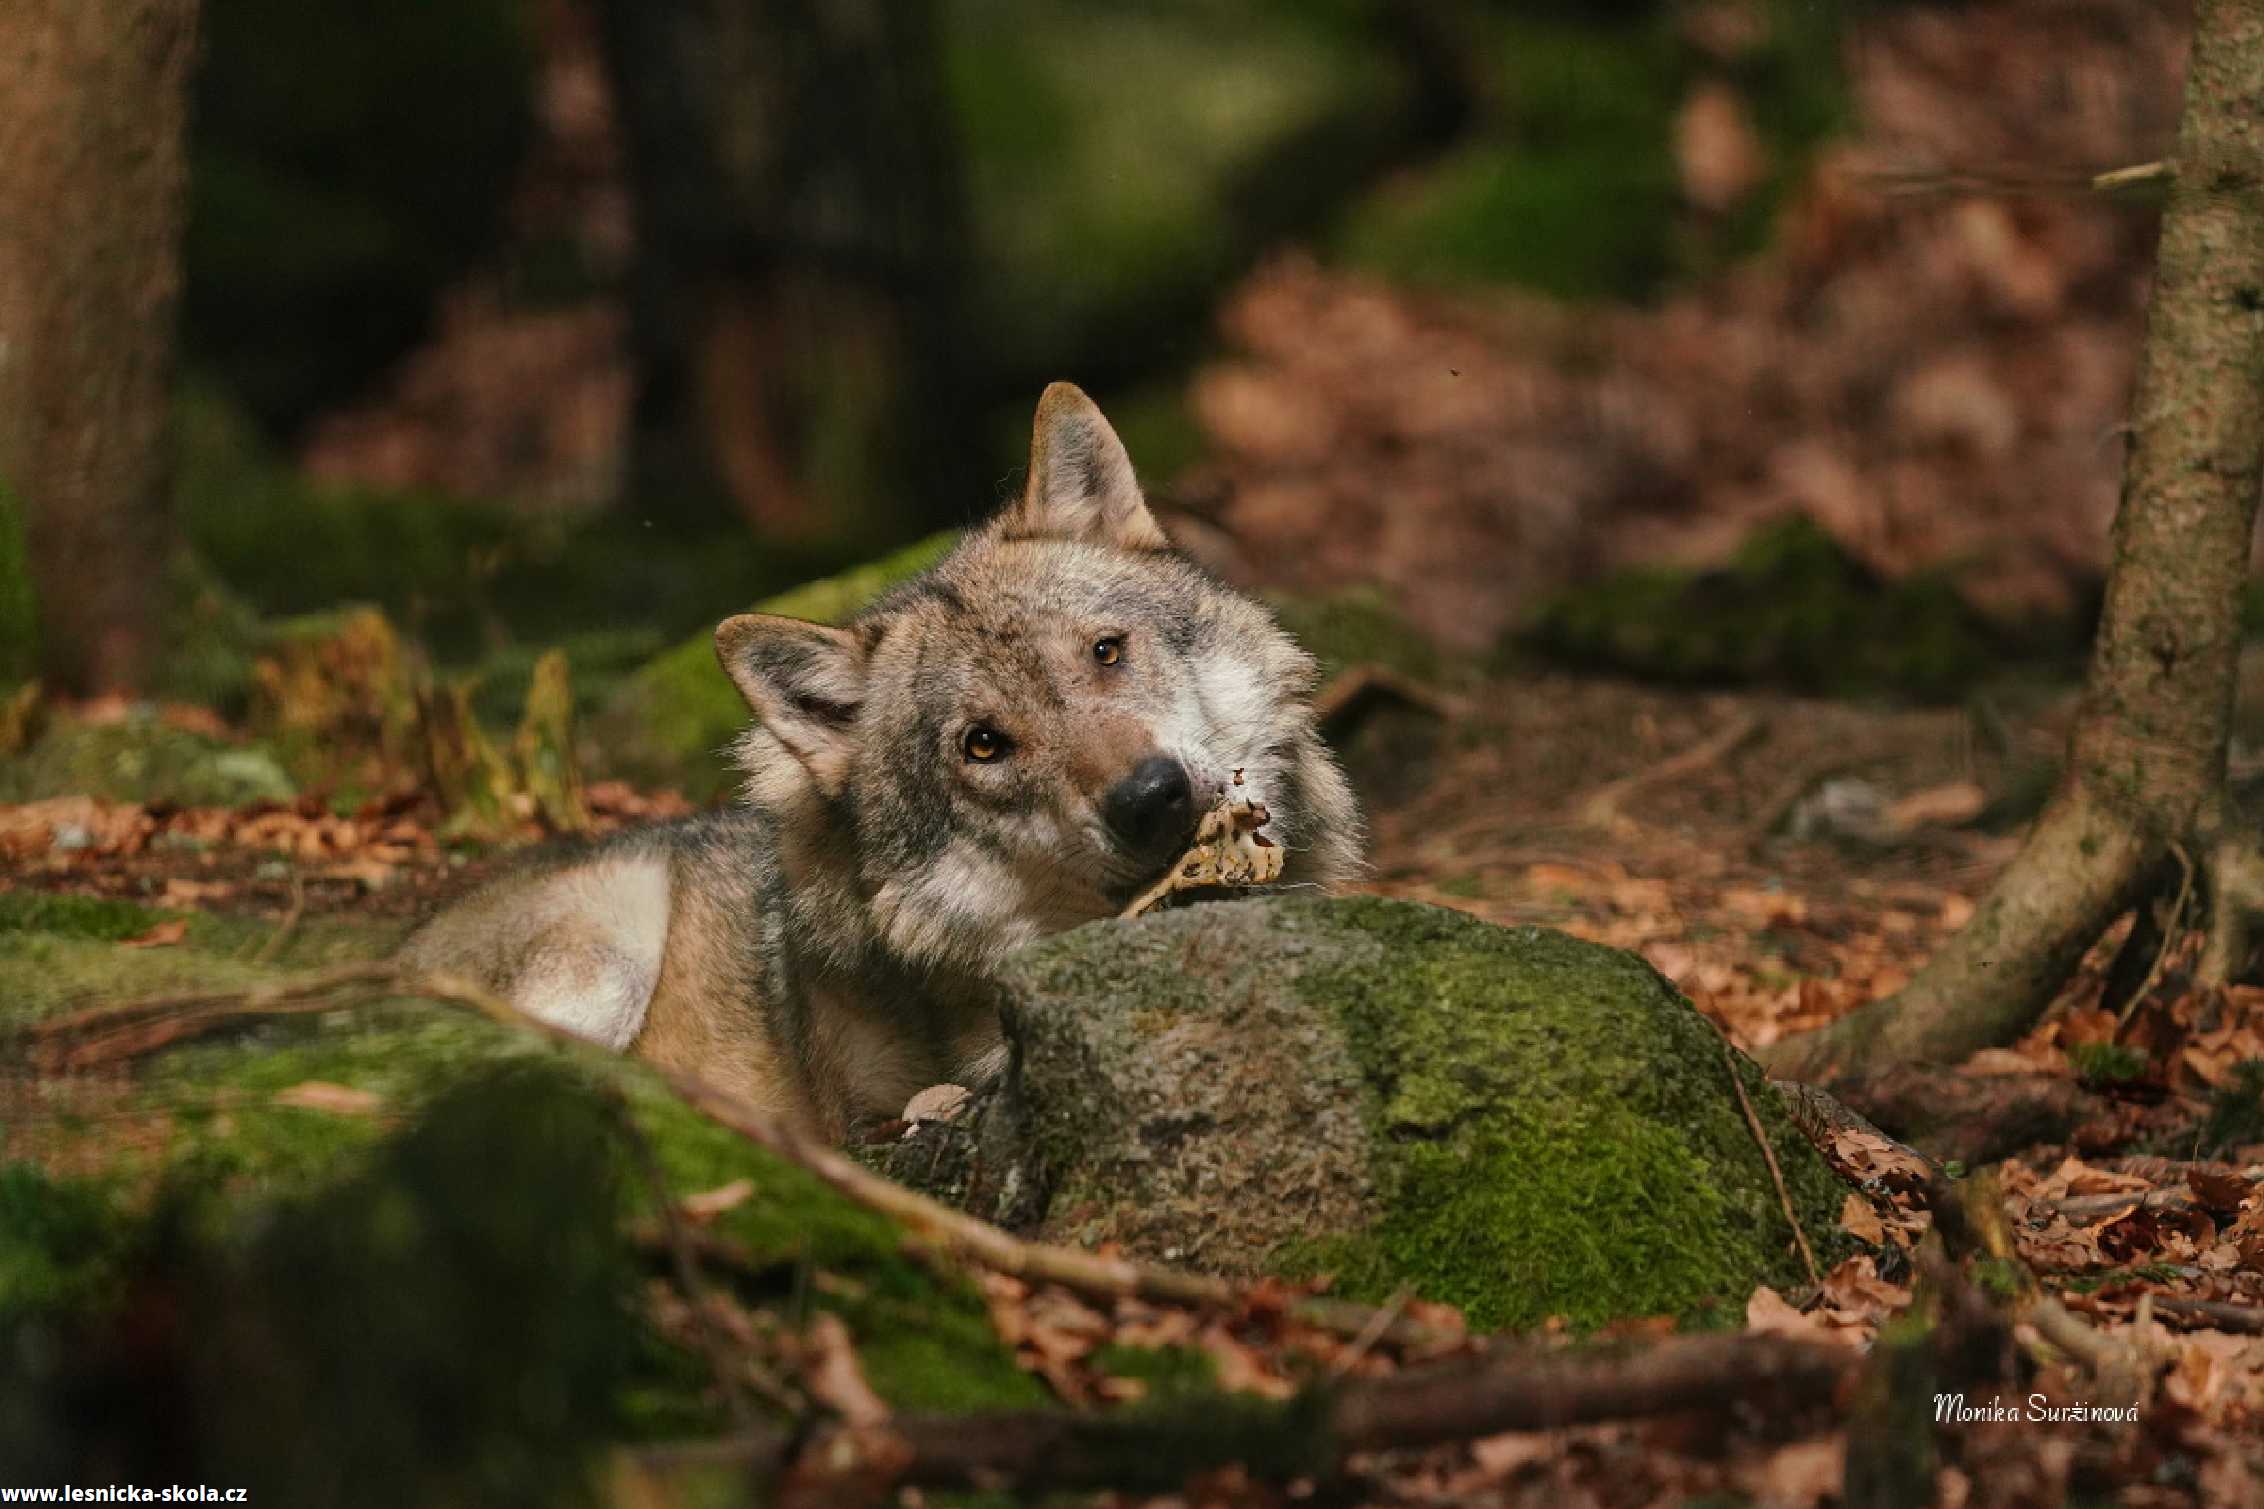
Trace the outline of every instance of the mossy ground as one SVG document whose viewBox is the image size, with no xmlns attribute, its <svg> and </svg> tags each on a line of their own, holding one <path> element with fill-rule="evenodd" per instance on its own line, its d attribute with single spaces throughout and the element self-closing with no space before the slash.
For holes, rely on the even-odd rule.
<svg viewBox="0 0 2264 1509">
<path fill-rule="evenodd" d="M 1734 1097 L 1720 1037 L 1654 970 L 1633 956 L 1539 928 L 1497 928 L 1445 910 L 1359 897 L 1337 904 L 1341 921 L 1385 946 L 1370 962 L 1329 964 L 1300 974 L 1298 992 L 1339 1019 L 1374 1091 L 1373 1123 L 1388 1214 L 1359 1235 L 1317 1238 L 1289 1257 L 1293 1270 L 1335 1273 L 1341 1293 L 1379 1301 L 1402 1287 L 1463 1307 L 1476 1327 L 1521 1329 L 1558 1314 L 1584 1329 L 1624 1315 L 1673 1314 L 1697 1322 L 1734 1322 L 1756 1282 L 1792 1287 L 1805 1277 L 1767 1167 Z M 1739 1057 L 1735 1065 L 1821 1258 L 1847 1244 L 1836 1223 L 1844 1186 L 1780 1110 L 1758 1067 Z"/>
<path fill-rule="evenodd" d="M 1834 696 L 1886 692 L 1936 700 L 1954 697 L 2003 670 L 2009 659 L 2054 653 L 2072 640 L 2065 625 L 1997 626 L 1967 606 L 1949 576 L 1937 573 L 1887 583 L 1868 571 L 1804 516 L 1791 516 L 1756 530 L 1724 568 L 1701 572 L 1663 568 L 1632 569 L 1566 592 L 1541 608 L 1516 640 L 1519 648 L 1569 665 L 1685 684 L 1763 684 Z"/>
<path fill-rule="evenodd" d="M 747 1255 L 747 1271 L 731 1276 L 741 1303 L 790 1327 L 822 1307 L 847 1322 L 874 1387 L 904 1408 L 1034 1406 L 1045 1396 L 1001 1346 L 972 1287 L 910 1258 L 896 1228 L 695 1114 L 633 1064 L 594 1052 L 564 1051 L 461 1011 L 407 999 L 326 1016 L 289 1018 L 179 1043 L 116 1067 L 41 1079 L 20 1065 L 0 1073 L 0 1388 L 77 1402 L 123 1382 L 104 1372 L 122 1305 L 154 1284 L 178 1291 L 196 1329 L 184 1342 L 237 1366 L 225 1406 L 195 1413 L 203 1462 L 257 1459 L 279 1484 L 311 1484 L 321 1464 L 307 1453 L 265 1454 L 242 1434 L 262 1418 L 292 1422 L 343 1460 L 370 1462 L 432 1428 L 426 1405 L 455 1399 L 468 1419 L 460 1442 L 376 1473 L 405 1502 L 487 1502 L 465 1482 L 531 1483 L 541 1464 L 497 1454 L 509 1440 L 547 1442 L 572 1460 L 593 1441 L 722 1429 L 705 1362 L 655 1331 L 636 1302 L 625 1233 L 654 1223 L 653 1195 L 620 1128 L 632 1119 L 672 1198 L 749 1178 L 756 1194 L 715 1218 L 712 1231 Z M 248 961 L 266 925 L 198 915 L 182 943 L 152 950 L 120 947 L 165 914 L 121 902 L 0 895 L 0 1029 L 98 998 L 254 984 L 282 968 L 381 955 L 397 929 L 335 921 L 302 925 L 278 965 Z M 0 1449 L 88 1445 L 68 1420 L 0 1411 Z M 363 1114 L 279 1103 L 278 1093 L 316 1081 L 376 1097 Z M 53 1350 L 54 1338 L 78 1338 L 85 1365 Z"/>
</svg>

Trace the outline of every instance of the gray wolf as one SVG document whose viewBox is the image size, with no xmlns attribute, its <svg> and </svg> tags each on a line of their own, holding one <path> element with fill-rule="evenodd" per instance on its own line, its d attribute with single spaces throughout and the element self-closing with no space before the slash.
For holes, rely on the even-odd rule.
<svg viewBox="0 0 2264 1509">
<path fill-rule="evenodd" d="M 1168 547 L 1116 432 L 1081 390 L 1057 382 L 1039 402 L 1024 492 L 941 561 L 838 628 L 757 613 L 726 619 L 715 634 L 718 659 L 757 717 L 733 752 L 746 777 L 742 802 L 726 811 L 622 835 L 509 875 L 428 922 L 402 945 L 408 967 L 466 975 L 551 1024 L 706 1078 L 833 1137 L 898 1114 L 916 1091 L 941 1082 L 979 1087 L 1002 1069 L 1007 1051 L 985 982 L 1018 945 L 1117 913 L 1186 851 L 1200 818 L 1233 783 L 1268 811 L 1266 833 L 1288 853 L 1278 885 L 1335 887 L 1359 866 L 1360 814 L 1310 710 L 1316 666 L 1259 604 L 1225 587 Z"/>
</svg>

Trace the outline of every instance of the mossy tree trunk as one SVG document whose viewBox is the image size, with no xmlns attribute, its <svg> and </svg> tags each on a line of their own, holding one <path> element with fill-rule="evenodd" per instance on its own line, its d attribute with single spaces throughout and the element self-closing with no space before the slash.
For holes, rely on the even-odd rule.
<svg viewBox="0 0 2264 1509">
<path fill-rule="evenodd" d="M 2015 1037 L 2035 1019 L 2088 948 L 2135 899 L 2167 853 L 2218 876 L 2220 938 L 2243 932 L 2240 878 L 2256 869 L 2223 812 L 2226 750 L 2240 634 L 2238 606 L 2264 462 L 2264 0 L 2200 0 L 2176 154 L 2176 175 L 2161 225 L 2156 274 L 2132 407 L 2130 444 L 2104 607 L 2063 781 L 2024 846 L 1961 931 L 1901 993 L 1764 1055 L 1777 1072 L 1817 1079 L 1913 1061 L 1948 1061 Z M 2209 950 L 2216 972 L 2240 967 L 2229 943 Z"/>
<path fill-rule="evenodd" d="M 881 0 L 845 5 L 806 0 L 603 0 L 604 40 L 628 143 L 639 245 L 632 304 L 639 383 L 628 502 L 642 515 L 695 532 L 738 515 L 765 533 L 809 536 L 876 524 L 901 529 L 944 511 L 950 456 L 967 452 L 956 386 L 948 379 L 964 236 L 955 129 L 945 101 L 934 0 Z M 911 518 L 872 514 L 909 498 Z"/>
<path fill-rule="evenodd" d="M 167 550 L 166 441 L 183 208 L 186 103 L 199 0 L 7 0 L 0 4 L 0 484 L 23 509 L 31 583 L 38 605 L 41 670 L 57 686 L 78 691 L 138 690 L 154 650 Z M 17 590 L 0 582 L 0 601 Z"/>
</svg>

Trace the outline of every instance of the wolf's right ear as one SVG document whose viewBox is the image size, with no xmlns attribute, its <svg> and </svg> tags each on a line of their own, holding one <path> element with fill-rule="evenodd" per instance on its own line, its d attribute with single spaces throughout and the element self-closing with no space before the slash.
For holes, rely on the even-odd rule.
<svg viewBox="0 0 2264 1509">
<path fill-rule="evenodd" d="M 725 620 L 716 631 L 716 651 L 723 667 L 764 726 L 800 760 L 826 795 L 837 795 L 847 780 L 857 712 L 863 700 L 867 668 L 862 646 L 851 632 L 771 614 L 746 614 Z"/>
<path fill-rule="evenodd" d="M 997 526 L 999 537 L 1050 539 L 1111 546 L 1128 550 L 1162 550 L 1170 545 L 1146 505 L 1130 460 L 1116 432 L 1093 401 L 1072 383 L 1054 382 L 1042 394 L 1034 420 L 1027 480 L 1023 496 L 1003 512 Z"/>
</svg>

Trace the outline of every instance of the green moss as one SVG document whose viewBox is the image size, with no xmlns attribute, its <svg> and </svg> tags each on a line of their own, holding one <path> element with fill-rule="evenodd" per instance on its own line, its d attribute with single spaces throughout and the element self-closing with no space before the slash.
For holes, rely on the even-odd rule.
<svg viewBox="0 0 2264 1509">
<path fill-rule="evenodd" d="M 1728 68 L 1728 76 L 1769 158 L 1764 180 L 1744 203 L 1716 221 L 1687 210 L 1673 151 L 1674 120 L 1700 70 L 1670 7 L 1526 7 L 1468 14 L 1470 41 L 1490 77 L 1479 115 L 1457 146 L 1436 161 L 1395 177 L 1345 218 L 1338 244 L 1348 259 L 1400 279 L 1451 284 L 1509 281 L 1572 299 L 1640 299 L 1762 245 L 1778 201 L 1842 110 L 1844 88 L 1837 65 L 1838 18 L 1829 7 L 1771 0 L 1764 42 Z"/>
<path fill-rule="evenodd" d="M 131 902 L 78 895 L 23 891 L 0 892 L 0 934 L 15 932 L 48 932 L 84 940 L 118 942 L 144 935 L 156 924 L 181 914 L 155 910 Z"/>
<path fill-rule="evenodd" d="M 1924 575 L 1886 583 L 1864 568 L 1809 519 L 1795 514 L 1755 532 L 1725 568 L 1700 574 L 1652 567 L 1626 571 L 1566 592 L 1545 606 L 1518 638 L 1520 646 L 1576 666 L 1684 683 L 1768 683 L 1828 694 L 1892 691 L 1930 698 L 1953 697 L 1999 667 L 2016 646 L 1972 611 L 1945 577 Z"/>
<path fill-rule="evenodd" d="M 1339 149 L 1328 170 L 1364 157 L 1397 127 L 1400 86 L 1369 35 L 1319 19 L 1316 5 L 1194 6 L 1179 3 L 1127 7 L 1094 0 L 954 0 L 943 35 L 946 85 L 964 146 L 977 276 L 971 312 L 999 364 L 1071 375 L 1079 353 L 1118 346 L 1153 351 L 1168 334 L 1200 328 L 1215 287 L 1259 247 L 1247 246 L 1326 176 L 1267 170 L 1286 151 L 1324 130 Z"/>
<path fill-rule="evenodd" d="M 594 721 L 592 731 L 609 769 L 638 780 L 676 784 L 696 799 L 709 799 L 730 790 L 736 779 L 722 755 L 751 719 L 745 703 L 716 662 L 712 631 L 701 631 L 662 654 L 626 680 Z M 810 582 L 758 603 L 755 610 L 826 623 L 841 622 L 880 597 L 887 589 L 937 564 L 957 541 L 956 531 L 931 536 L 883 558 L 823 580 Z"/>
<path fill-rule="evenodd" d="M 1273 596 L 1268 601 L 1280 623 L 1321 663 L 1323 679 L 1352 665 L 1374 663 L 1421 680 L 1437 679 L 1445 669 L 1445 659 L 1438 647 L 1388 604 L 1381 593 L 1371 588 L 1355 588 L 1321 597 Z"/>
<path fill-rule="evenodd" d="M 2213 1157 L 2243 1146 L 2264 1142 L 2264 1060 L 2246 1060 L 2236 1066 L 2232 1081 L 2212 1091 L 2209 1112 L 2200 1134 L 2198 1152 L 2203 1157 Z"/>
<path fill-rule="evenodd" d="M 2108 1085 L 2125 1083 L 2143 1078 L 2149 1069 L 2148 1057 L 2141 1051 L 2127 1045 L 2112 1043 L 2087 1043 L 2073 1046 L 2068 1051 L 2069 1060 L 2079 1079 L 2088 1085 Z"/>
<path fill-rule="evenodd" d="M 655 1225 L 654 1192 L 621 1151 L 624 1113 L 657 1157 L 670 1199 L 747 1177 L 757 1196 L 717 1218 L 715 1232 L 751 1255 L 753 1274 L 733 1276 L 743 1303 L 797 1326 L 815 1305 L 843 1316 L 874 1386 L 901 1408 L 1042 1407 L 1048 1396 L 1000 1344 L 974 1287 L 909 1257 L 901 1231 L 695 1114 L 638 1067 L 592 1050 L 565 1052 L 462 1011 L 406 1001 L 333 1014 L 266 1019 L 145 1054 L 120 1067 L 83 1111 L 67 1097 L 39 1117 L 1 1126 L 0 1196 L 0 1460 L 64 1465 L 84 1460 L 83 1421 L 106 1421 L 102 1448 L 133 1462 L 163 1439 L 183 1443 L 211 1480 L 249 1483 L 274 1502 L 577 1502 L 585 1454 L 609 1439 L 710 1434 L 725 1428 L 706 1362 L 650 1330 L 628 1284 L 621 1233 Z M 281 974 L 247 959 L 267 924 L 197 915 L 183 943 L 144 951 L 116 946 L 165 914 L 110 900 L 0 893 L 0 1021 L 151 990 L 243 987 Z M 369 956 L 391 942 L 391 925 L 343 928 L 303 923 L 309 960 Z M 176 1319 L 149 1351 L 118 1352 L 118 1303 L 158 1296 Z M 165 1436 L 144 1427 L 144 1410 L 181 1387 L 225 1402 Z M 375 1096 L 366 1115 L 277 1103 L 277 1094 L 314 1080 Z"/>
<path fill-rule="evenodd" d="M 0 1162 L 0 1316 L 26 1307 L 83 1304 L 105 1297 L 114 1283 L 122 1246 L 117 1191 L 108 1181 L 86 1178 L 54 1179 L 32 1164 Z"/>
<path fill-rule="evenodd" d="M 1973 1263 L 1972 1276 L 1976 1284 L 1986 1292 L 2001 1300 L 2016 1299 L 2032 1287 L 2034 1281 L 2017 1261 L 1986 1256 Z"/>
<path fill-rule="evenodd" d="M 1167 1346 L 1157 1347 L 1111 1343 L 1096 1350 L 1089 1361 L 1094 1368 L 1111 1376 L 1137 1380 L 1145 1385 L 1144 1402 L 1160 1402 L 1217 1388 L 1217 1363 L 1210 1353 L 1196 1347 Z"/>
<path fill-rule="evenodd" d="M 1792 1287 L 1804 1276 L 1761 1152 L 1724 1082 L 1729 1071 L 1718 1034 L 1638 958 L 1540 929 L 1498 929 L 1452 912 L 1364 898 L 1338 903 L 1346 920 L 1387 946 L 1375 963 L 1305 971 L 1298 991 L 1337 1015 L 1370 1082 L 1385 1216 L 1358 1234 L 1319 1237 L 1286 1256 L 1292 1270 L 1334 1273 L 1344 1294 L 1379 1301 L 1401 1287 L 1463 1307 L 1476 1328 L 1520 1328 L 1560 1314 L 1584 1329 L 1625 1314 L 1673 1314 L 1689 1320 L 1733 1320 L 1755 1281 Z M 1787 1118 L 1757 1067 L 1740 1057 L 1736 1066 L 1820 1257 L 1847 1245 L 1836 1224 L 1843 1187 Z"/>
</svg>

